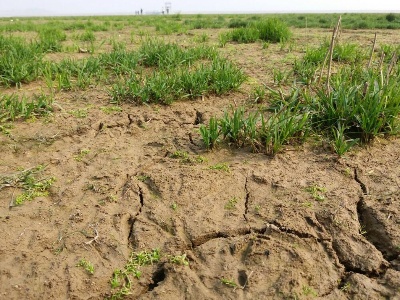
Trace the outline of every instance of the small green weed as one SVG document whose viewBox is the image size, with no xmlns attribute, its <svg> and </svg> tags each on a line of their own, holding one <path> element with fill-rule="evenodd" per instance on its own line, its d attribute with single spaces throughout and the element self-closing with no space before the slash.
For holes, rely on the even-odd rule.
<svg viewBox="0 0 400 300">
<path fill-rule="evenodd" d="M 221 283 L 223 283 L 223 284 L 233 288 L 236 288 L 238 285 L 232 280 L 234 279 L 231 279 L 221 278 Z"/>
<path fill-rule="evenodd" d="M 89 261 L 83 258 L 77 263 L 76 267 L 83 267 L 88 274 L 93 275 L 94 273 L 94 268 L 93 264 Z"/>
<path fill-rule="evenodd" d="M 310 193 L 313 198 L 318 201 L 324 201 L 325 199 L 324 193 L 326 193 L 326 188 L 315 185 L 313 185 L 306 188 L 306 191 Z"/>
<path fill-rule="evenodd" d="M 361 225 L 359 229 L 359 231 L 360 235 L 364 235 L 368 233 L 367 232 L 365 228 L 365 225 Z"/>
<path fill-rule="evenodd" d="M 77 118 L 86 118 L 88 115 L 88 109 L 75 109 L 77 110 L 73 110 L 69 111 L 70 114 Z"/>
<path fill-rule="evenodd" d="M 351 287 L 351 284 L 348 282 L 345 283 L 345 284 L 340 287 L 340 290 L 344 292 L 349 292 Z"/>
<path fill-rule="evenodd" d="M 140 174 L 142 175 L 137 175 L 135 176 L 139 181 L 144 182 L 148 180 L 149 178 L 150 180 L 150 176 L 145 174 Z"/>
<path fill-rule="evenodd" d="M 108 106 L 104 107 L 100 107 L 101 111 L 102 111 L 107 114 L 115 113 L 120 112 L 122 112 L 122 107 L 118 106 Z"/>
<path fill-rule="evenodd" d="M 89 154 L 90 152 L 90 150 L 88 149 L 81 149 L 79 152 L 79 154 L 74 156 L 74 158 L 76 161 L 81 162 L 85 156 Z"/>
<path fill-rule="evenodd" d="M 178 206 L 175 202 L 170 205 L 170 206 L 172 210 L 176 211 L 178 208 Z"/>
<path fill-rule="evenodd" d="M 209 169 L 214 170 L 219 170 L 224 171 L 228 173 L 230 173 L 230 168 L 228 164 L 226 163 L 218 163 L 218 164 L 210 166 L 209 165 Z"/>
<path fill-rule="evenodd" d="M 174 152 L 169 156 L 172 158 L 176 159 L 180 159 L 181 161 L 182 162 L 187 163 L 185 162 L 190 162 L 190 158 L 188 152 L 184 151 L 180 151 L 178 150 Z"/>
<path fill-rule="evenodd" d="M 337 128 L 332 128 L 333 134 L 333 139 L 332 144 L 335 152 L 340 156 L 344 155 L 350 149 L 359 142 L 359 139 L 346 139 L 345 134 L 345 128 L 339 123 Z"/>
<path fill-rule="evenodd" d="M 224 208 L 228 210 L 232 210 L 236 209 L 236 204 L 238 203 L 238 199 L 235 197 L 231 198 L 225 205 Z"/>
<path fill-rule="evenodd" d="M 120 299 L 124 296 L 129 294 L 132 286 L 132 280 L 136 278 L 136 279 L 140 279 L 142 273 L 140 270 L 141 266 L 151 265 L 160 261 L 161 255 L 159 249 L 154 249 L 151 251 L 142 251 L 137 253 L 133 253 L 123 269 L 119 269 L 114 271 L 110 282 L 112 289 L 117 289 L 117 291 L 113 291 L 113 295 L 108 299 Z"/>
<path fill-rule="evenodd" d="M 184 254 L 182 255 L 170 256 L 169 259 L 170 262 L 174 264 L 182 265 L 187 266 L 189 265 L 189 262 L 187 258 L 186 254 Z"/>
<path fill-rule="evenodd" d="M 317 292 L 311 287 L 306 285 L 302 287 L 302 291 L 303 295 L 308 296 L 316 297 L 318 296 Z"/>
</svg>

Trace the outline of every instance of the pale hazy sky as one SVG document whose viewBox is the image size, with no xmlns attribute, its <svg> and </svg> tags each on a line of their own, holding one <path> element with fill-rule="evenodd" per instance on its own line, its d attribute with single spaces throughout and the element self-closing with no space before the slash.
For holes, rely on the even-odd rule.
<svg viewBox="0 0 400 300">
<path fill-rule="evenodd" d="M 146 12 L 157 11 L 161 11 L 167 1 L 172 4 L 171 13 L 193 13 L 232 12 L 237 13 L 254 12 L 299 12 L 304 11 L 308 12 L 331 11 L 341 12 L 364 11 L 400 12 L 400 0 L 290 0 L 224 0 L 220 1 L 216 0 L 137 0 L 0 0 L 0 16 L 43 15 L 76 15 L 115 14 L 132 14 L 141 8 Z"/>
</svg>

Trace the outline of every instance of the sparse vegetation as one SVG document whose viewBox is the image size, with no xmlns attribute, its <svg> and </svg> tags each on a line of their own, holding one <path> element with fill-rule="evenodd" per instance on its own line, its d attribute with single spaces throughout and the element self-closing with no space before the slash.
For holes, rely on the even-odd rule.
<svg viewBox="0 0 400 300">
<path fill-rule="evenodd" d="M 139 279 L 142 275 L 141 267 L 159 262 L 161 254 L 159 249 L 154 249 L 151 251 L 143 251 L 136 253 L 132 253 L 128 261 L 123 269 L 118 269 L 113 272 L 112 278 L 110 282 L 111 284 L 111 288 L 114 290 L 112 296 L 108 299 L 122 299 L 124 296 L 129 294 L 133 283 L 133 279 Z"/>
<path fill-rule="evenodd" d="M 14 198 L 9 206 L 20 205 L 27 201 L 31 201 L 38 197 L 44 197 L 48 195 L 50 188 L 57 179 L 54 177 L 44 177 L 39 175 L 45 170 L 45 166 L 41 165 L 31 168 L 22 170 L 14 174 L 0 177 L 0 188 L 7 187 L 12 187 L 17 188 L 22 190 L 23 192 Z"/>
</svg>

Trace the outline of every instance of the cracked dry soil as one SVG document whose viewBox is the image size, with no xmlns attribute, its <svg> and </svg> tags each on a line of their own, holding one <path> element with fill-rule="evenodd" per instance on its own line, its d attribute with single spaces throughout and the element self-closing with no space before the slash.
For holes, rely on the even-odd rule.
<svg viewBox="0 0 400 300">
<path fill-rule="evenodd" d="M 20 206 L 10 206 L 10 202 L 20 190 L 7 187 L 0 188 L 0 266 L 0 299 L 102 299 L 111 295 L 110 281 L 113 271 L 124 266 L 132 251 L 160 249 L 163 256 L 187 254 L 190 266 L 179 266 L 163 258 L 159 263 L 143 268 L 142 278 L 134 283 L 129 299 L 400 299 L 400 139 L 380 140 L 370 147 L 354 151 L 342 159 L 309 145 L 301 149 L 291 149 L 272 158 L 243 149 L 230 149 L 223 147 L 212 152 L 205 151 L 197 132 L 199 125 L 215 113 L 219 114 L 235 99 L 239 102 L 243 95 L 232 95 L 221 98 L 210 97 L 197 102 L 179 102 L 167 107 L 123 106 L 123 111 L 107 114 L 98 108 L 106 102 L 106 95 L 88 92 L 92 107 L 85 119 L 77 119 L 66 112 L 80 104 L 66 95 L 59 95 L 60 110 L 55 111 L 52 122 L 17 123 L 10 136 L 0 135 L 0 174 L 13 174 L 20 168 L 46 165 L 45 174 L 58 178 L 48 197 L 37 198 Z M 76 263 L 83 258 L 94 264 L 94 275 L 88 274 Z M 323 187 L 323 201 L 317 200 L 309 191 L 310 187 Z M 175 151 L 187 151 L 190 161 L 171 157 Z M 229 164 L 229 171 L 213 170 L 208 167 L 223 162 Z M 87 154 L 79 161 L 73 158 L 83 149 L 88 149 Z M 236 289 L 222 283 L 222 278 L 236 283 Z M 203 162 L 196 160 L 200 154 Z"/>
</svg>

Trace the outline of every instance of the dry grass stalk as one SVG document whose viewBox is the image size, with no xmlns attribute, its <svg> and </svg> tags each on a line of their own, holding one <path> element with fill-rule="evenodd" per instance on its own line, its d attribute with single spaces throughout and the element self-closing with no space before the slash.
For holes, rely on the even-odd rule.
<svg viewBox="0 0 400 300">
<path fill-rule="evenodd" d="M 339 30 L 341 22 L 341 16 L 340 16 L 336 26 L 333 31 L 331 42 L 329 50 L 329 54 L 328 69 L 327 77 L 326 88 L 328 95 L 330 94 L 330 83 L 331 69 L 332 65 L 333 51 L 335 43 L 335 41 L 339 33 Z"/>
</svg>

